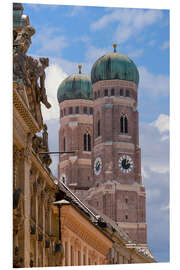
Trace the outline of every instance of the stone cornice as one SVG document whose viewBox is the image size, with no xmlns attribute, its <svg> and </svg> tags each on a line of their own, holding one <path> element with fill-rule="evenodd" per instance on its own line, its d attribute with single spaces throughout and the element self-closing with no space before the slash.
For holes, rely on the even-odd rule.
<svg viewBox="0 0 180 270">
<path fill-rule="evenodd" d="M 15 86 L 14 85 L 13 94 L 13 105 L 14 109 L 16 109 L 25 123 L 29 129 L 30 132 L 34 134 L 40 131 L 40 128 L 38 124 L 27 107 L 25 103 L 21 97 L 18 93 Z"/>
<path fill-rule="evenodd" d="M 61 209 L 61 215 L 63 222 L 62 221 L 62 226 L 67 228 L 76 234 L 84 241 L 89 245 L 96 249 L 97 250 L 106 257 L 109 247 L 110 249 L 112 245 L 112 241 L 96 228 L 92 223 L 79 213 L 78 212 L 72 205 L 63 205 Z"/>
</svg>

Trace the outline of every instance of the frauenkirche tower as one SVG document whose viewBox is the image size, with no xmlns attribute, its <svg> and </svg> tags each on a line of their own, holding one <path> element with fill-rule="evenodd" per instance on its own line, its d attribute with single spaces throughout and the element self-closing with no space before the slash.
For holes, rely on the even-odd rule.
<svg viewBox="0 0 180 270">
<path fill-rule="evenodd" d="M 136 66 L 131 59 L 124 55 L 116 52 L 116 46 L 114 43 L 114 52 L 105 55 L 98 59 L 94 64 L 91 71 L 91 79 L 93 91 L 93 101 L 88 106 L 93 107 L 93 116 L 91 121 L 83 124 L 84 128 L 79 134 L 78 141 L 82 143 L 82 149 L 88 139 L 85 140 L 86 128 L 91 136 L 92 146 L 92 155 L 88 155 L 91 160 L 86 170 L 86 175 L 90 177 L 91 181 L 86 177 L 77 176 L 73 172 L 74 168 L 67 164 L 67 158 L 63 157 L 60 160 L 60 173 L 67 170 L 72 182 L 76 179 L 80 182 L 77 187 L 83 185 L 87 191 L 85 201 L 90 205 L 106 215 L 117 223 L 120 227 L 124 229 L 135 242 L 139 244 L 146 244 L 146 214 L 145 189 L 142 183 L 141 170 L 141 150 L 139 146 L 139 123 L 137 107 L 138 86 L 139 80 L 139 73 Z M 70 124 L 72 120 L 61 119 L 62 132 L 60 129 L 60 150 L 62 147 L 63 141 L 71 133 L 64 132 L 65 125 L 71 126 L 76 124 Z M 79 106 L 85 101 L 73 98 L 70 103 Z M 63 100 L 61 110 L 67 106 Z M 85 167 L 83 164 L 83 175 L 85 171 Z M 80 163 L 78 163 L 79 169 L 81 173 Z M 82 91 L 86 91 L 86 85 Z M 82 155 L 87 153 L 83 150 Z M 85 156 L 80 158 L 86 158 Z"/>
</svg>

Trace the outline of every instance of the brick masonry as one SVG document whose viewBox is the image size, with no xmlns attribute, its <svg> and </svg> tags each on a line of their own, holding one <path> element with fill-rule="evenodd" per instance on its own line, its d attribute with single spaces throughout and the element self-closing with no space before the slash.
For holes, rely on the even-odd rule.
<svg viewBox="0 0 180 270">
<path fill-rule="evenodd" d="M 145 189 L 142 184 L 141 169 L 141 150 L 139 146 L 139 133 L 137 103 L 137 88 L 136 83 L 118 80 L 100 81 L 93 85 L 93 101 L 83 100 L 73 100 L 65 101 L 60 104 L 61 117 L 60 124 L 61 125 L 59 139 L 60 151 L 64 150 L 64 137 L 66 140 L 66 151 L 71 151 L 78 148 L 79 152 L 75 154 L 65 154 L 60 157 L 59 168 L 59 179 L 64 174 L 67 180 L 66 184 L 78 194 L 86 202 L 102 212 L 118 223 L 120 227 L 124 229 L 136 243 L 146 244 L 146 198 Z M 132 171 L 127 172 L 123 172 L 120 167 L 120 158 L 126 155 L 132 159 L 133 163 Z M 87 132 L 91 135 L 92 151 L 87 152 L 82 150 L 84 146 L 83 135 Z M 128 121 L 128 133 L 121 132 L 120 121 L 121 116 L 126 117 Z M 89 107 L 93 107 L 93 115 L 83 113 L 83 106 L 87 107 L 89 113 Z M 99 160 L 100 158 L 100 169 L 96 171 L 94 164 Z M 80 108 L 79 114 L 74 114 L 76 105 Z M 73 107 L 73 112 L 70 116 L 68 112 L 68 107 Z M 123 90 L 123 96 L 120 96 L 120 90 Z M 130 92 L 126 98 L 126 90 Z M 114 92 L 112 96 L 112 88 Z M 64 108 L 66 112 L 64 116 Z"/>
</svg>

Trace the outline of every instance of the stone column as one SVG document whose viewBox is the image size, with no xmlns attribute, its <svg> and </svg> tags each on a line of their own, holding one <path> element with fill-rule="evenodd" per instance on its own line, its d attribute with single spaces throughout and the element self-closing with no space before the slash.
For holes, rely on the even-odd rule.
<svg viewBox="0 0 180 270">
<path fill-rule="evenodd" d="M 19 248 L 21 249 L 21 253 L 23 253 L 23 266 L 24 268 L 29 267 L 30 263 L 30 204 L 31 200 L 30 187 L 30 180 L 29 182 L 31 163 L 30 156 L 30 152 L 28 148 L 27 149 L 23 149 L 21 152 L 20 174 L 20 186 L 22 189 L 23 198 L 24 214 L 24 222 L 23 235 Z"/>
<path fill-rule="evenodd" d="M 83 265 L 83 261 L 84 247 L 82 246 L 82 242 L 81 245 L 81 251 L 80 249 L 81 254 L 81 258 L 80 265 Z"/>
<path fill-rule="evenodd" d="M 68 238 L 67 243 L 67 260 L 68 264 L 66 265 L 71 266 L 71 245 L 70 238 Z"/>
<path fill-rule="evenodd" d="M 86 258 L 86 265 L 88 265 L 88 248 L 86 248 L 85 256 Z"/>
</svg>

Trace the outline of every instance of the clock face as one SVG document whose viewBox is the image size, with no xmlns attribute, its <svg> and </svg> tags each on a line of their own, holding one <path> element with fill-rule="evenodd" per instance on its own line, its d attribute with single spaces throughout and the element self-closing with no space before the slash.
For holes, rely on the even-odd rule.
<svg viewBox="0 0 180 270">
<path fill-rule="evenodd" d="M 119 166 L 121 170 L 123 173 L 127 173 L 131 172 L 132 168 L 133 170 L 134 163 L 131 157 L 127 155 L 122 155 L 124 156 L 121 156 L 118 163 L 119 163 Z"/>
<path fill-rule="evenodd" d="M 96 175 L 99 175 L 101 171 L 102 167 L 102 161 L 100 157 L 96 158 L 96 159 L 94 163 L 94 171 Z"/>
<path fill-rule="evenodd" d="M 66 184 L 66 175 L 64 174 L 62 174 L 61 178 L 60 178 L 62 183 L 65 184 Z"/>
</svg>

